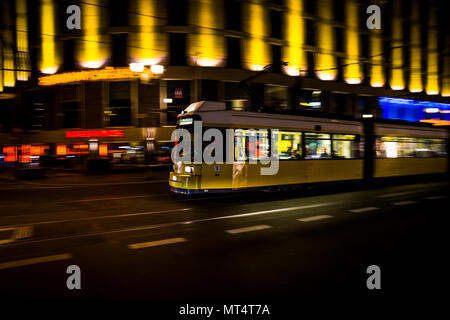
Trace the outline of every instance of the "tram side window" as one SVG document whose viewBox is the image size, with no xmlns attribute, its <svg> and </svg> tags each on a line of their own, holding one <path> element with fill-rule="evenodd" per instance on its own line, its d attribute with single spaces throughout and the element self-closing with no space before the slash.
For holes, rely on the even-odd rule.
<svg viewBox="0 0 450 320">
<path fill-rule="evenodd" d="M 377 158 L 395 158 L 414 157 L 418 158 L 429 157 L 440 157 L 447 156 L 445 140 L 443 139 L 428 139 L 404 137 L 378 137 L 376 140 L 376 150 Z"/>
<path fill-rule="evenodd" d="M 279 132 L 279 143 L 278 147 L 279 149 L 279 160 L 296 159 L 302 159 L 302 136 L 301 132 Z"/>
<path fill-rule="evenodd" d="M 358 157 L 358 152 L 359 146 L 356 140 L 356 136 L 352 135 L 334 134 L 333 137 L 333 146 L 332 153 L 333 159 L 350 159 Z"/>
<path fill-rule="evenodd" d="M 432 139 L 431 142 L 431 150 L 432 156 L 437 157 L 446 157 L 447 155 L 447 149 L 446 140 L 442 139 Z"/>
<path fill-rule="evenodd" d="M 238 161 L 265 159 L 269 157 L 269 145 L 268 130 L 255 130 L 235 129 L 235 160 Z"/>
<path fill-rule="evenodd" d="M 305 159 L 331 159 L 331 143 L 330 134 L 312 133 L 305 133 Z"/>
</svg>

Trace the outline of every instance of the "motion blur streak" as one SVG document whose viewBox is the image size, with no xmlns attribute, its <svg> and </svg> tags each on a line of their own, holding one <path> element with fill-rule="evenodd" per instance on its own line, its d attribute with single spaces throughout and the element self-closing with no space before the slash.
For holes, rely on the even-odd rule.
<svg viewBox="0 0 450 320">
<path fill-rule="evenodd" d="M 40 21 L 42 36 L 42 42 L 40 58 L 40 69 L 42 73 L 48 74 L 52 74 L 58 71 L 59 65 L 59 60 L 57 51 L 57 47 L 55 41 L 56 34 L 55 25 L 55 11 L 54 4 L 52 0 L 41 0 L 41 21 Z"/>
</svg>

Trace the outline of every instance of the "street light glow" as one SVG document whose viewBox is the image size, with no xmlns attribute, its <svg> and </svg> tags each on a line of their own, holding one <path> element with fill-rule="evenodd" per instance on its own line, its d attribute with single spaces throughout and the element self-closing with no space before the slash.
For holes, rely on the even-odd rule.
<svg viewBox="0 0 450 320">
<path fill-rule="evenodd" d="M 152 65 L 151 68 L 151 72 L 154 74 L 162 74 L 164 71 L 164 66 L 160 65 Z"/>
<path fill-rule="evenodd" d="M 136 72 L 143 72 L 144 70 L 144 65 L 140 63 L 130 63 L 129 66 L 131 71 Z"/>
</svg>

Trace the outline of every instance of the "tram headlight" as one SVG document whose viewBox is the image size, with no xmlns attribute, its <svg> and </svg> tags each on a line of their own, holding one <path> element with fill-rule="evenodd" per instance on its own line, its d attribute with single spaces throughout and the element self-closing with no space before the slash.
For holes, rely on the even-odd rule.
<svg viewBox="0 0 450 320">
<path fill-rule="evenodd" d="M 185 166 L 184 169 L 185 173 L 188 173 L 193 174 L 194 172 L 194 167 L 192 166 Z"/>
</svg>

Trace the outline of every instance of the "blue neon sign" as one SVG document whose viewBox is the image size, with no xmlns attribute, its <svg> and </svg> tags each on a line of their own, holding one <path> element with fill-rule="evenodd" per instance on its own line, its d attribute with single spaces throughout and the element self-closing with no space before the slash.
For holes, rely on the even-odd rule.
<svg viewBox="0 0 450 320">
<path fill-rule="evenodd" d="M 450 104 L 425 101 L 419 101 L 406 99 L 385 97 L 379 97 L 378 99 L 379 105 L 382 110 L 382 118 L 404 120 L 414 122 L 418 122 L 421 120 L 431 119 L 450 120 Z"/>
</svg>

